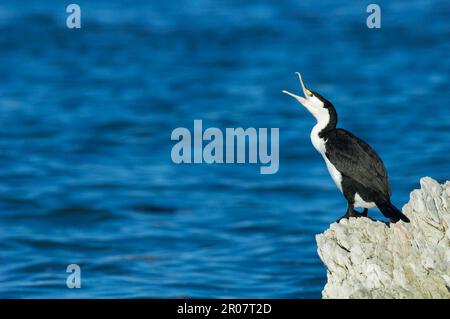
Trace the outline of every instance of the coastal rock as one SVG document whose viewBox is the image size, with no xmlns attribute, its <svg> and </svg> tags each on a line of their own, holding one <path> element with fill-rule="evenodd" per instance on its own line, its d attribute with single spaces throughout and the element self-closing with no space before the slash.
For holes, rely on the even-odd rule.
<svg viewBox="0 0 450 319">
<path fill-rule="evenodd" d="M 366 218 L 352 218 L 333 224 L 324 233 L 317 235 L 318 253 L 327 268 L 327 282 L 322 292 L 322 298 L 450 298 L 450 180 L 441 185 L 430 177 L 420 179 L 421 189 L 413 191 L 410 195 L 410 200 L 403 208 L 403 213 L 410 219 L 410 223 L 399 222 L 388 226 L 384 223 Z"/>
</svg>

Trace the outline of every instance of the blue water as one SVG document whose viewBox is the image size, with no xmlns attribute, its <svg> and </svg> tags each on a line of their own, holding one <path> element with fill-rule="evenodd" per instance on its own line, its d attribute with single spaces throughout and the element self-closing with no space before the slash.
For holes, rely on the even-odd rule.
<svg viewBox="0 0 450 319">
<path fill-rule="evenodd" d="M 393 202 L 400 206 L 408 201 L 411 189 L 418 188 L 419 177 L 428 175 L 442 182 L 450 178 L 450 92 L 450 7 L 448 1 L 378 1 L 382 9 L 382 29 L 370 30 L 365 26 L 367 3 L 359 1 L 235 1 L 197 0 L 175 1 L 77 1 L 82 10 L 82 29 L 70 30 L 65 27 L 66 3 L 59 1 L 23 1 L 1 0 L 0 15 L 0 297 L 52 298 L 157 297 L 232 297 L 319 298 L 327 274 L 316 252 L 315 237 L 346 211 L 346 204 L 331 180 L 319 154 L 313 148 L 308 137 L 314 119 L 292 99 L 280 93 L 282 89 L 300 92 L 293 71 L 301 71 L 308 86 L 331 100 L 338 110 L 341 125 L 369 142 L 378 151 L 388 169 L 393 190 Z M 280 127 L 280 169 L 276 175 L 260 175 L 258 165 L 175 165 L 170 158 L 172 129 L 179 127 L 193 128 L 193 119 L 202 119 L 204 127 Z M 82 268 L 82 289 L 67 289 L 65 268 L 74 262 Z"/>
</svg>

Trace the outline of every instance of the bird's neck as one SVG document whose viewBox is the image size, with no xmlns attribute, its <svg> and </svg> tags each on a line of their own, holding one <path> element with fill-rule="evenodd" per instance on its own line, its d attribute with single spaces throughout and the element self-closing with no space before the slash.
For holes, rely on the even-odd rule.
<svg viewBox="0 0 450 319">
<path fill-rule="evenodd" d="M 316 117 L 317 123 L 314 127 L 313 130 L 314 134 L 317 134 L 320 138 L 324 137 L 325 134 L 330 131 L 336 129 L 337 121 L 337 115 L 335 110 L 333 109 L 328 109 L 324 112 L 320 114 L 319 113 Z"/>
<path fill-rule="evenodd" d="M 313 128 L 310 135 L 311 141 L 316 150 L 323 156 L 325 156 L 326 149 L 325 145 L 327 132 L 328 132 L 336 128 L 336 119 L 331 116 L 328 113 L 321 116 L 316 116 L 317 124 Z"/>
</svg>

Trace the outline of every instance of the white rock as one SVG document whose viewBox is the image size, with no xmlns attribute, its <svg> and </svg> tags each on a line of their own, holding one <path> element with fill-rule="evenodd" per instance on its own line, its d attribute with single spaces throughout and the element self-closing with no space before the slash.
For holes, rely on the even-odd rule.
<svg viewBox="0 0 450 319">
<path fill-rule="evenodd" d="M 399 222 L 388 227 L 386 224 L 365 218 L 353 218 L 332 224 L 324 233 L 317 235 L 318 253 L 327 268 L 327 282 L 322 293 L 323 298 L 450 298 L 450 180 L 441 185 L 430 177 L 420 179 L 421 189 L 411 192 L 409 203 L 403 206 L 403 213 L 410 219 L 410 223 Z"/>
</svg>

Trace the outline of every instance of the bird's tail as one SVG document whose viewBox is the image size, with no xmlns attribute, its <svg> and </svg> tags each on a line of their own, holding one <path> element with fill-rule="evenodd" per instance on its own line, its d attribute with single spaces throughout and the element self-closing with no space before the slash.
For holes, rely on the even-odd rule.
<svg viewBox="0 0 450 319">
<path fill-rule="evenodd" d="M 407 223 L 411 222 L 410 221 L 406 216 L 389 201 L 381 203 L 376 203 L 377 207 L 378 207 L 385 217 L 389 218 L 391 222 L 395 223 L 401 220 Z"/>
</svg>

